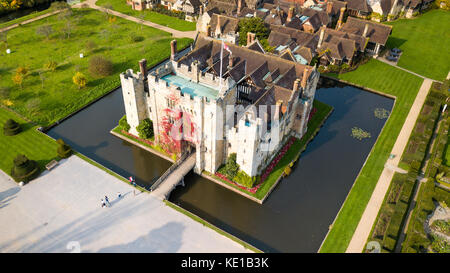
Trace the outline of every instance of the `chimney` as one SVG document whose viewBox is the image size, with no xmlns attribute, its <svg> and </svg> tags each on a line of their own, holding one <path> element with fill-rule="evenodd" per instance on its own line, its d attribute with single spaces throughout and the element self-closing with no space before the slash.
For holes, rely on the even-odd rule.
<svg viewBox="0 0 450 273">
<path fill-rule="evenodd" d="M 256 34 L 249 32 L 247 34 L 247 46 L 251 45 L 255 40 Z"/>
<path fill-rule="evenodd" d="M 346 9 L 347 8 L 343 7 L 340 9 L 340 13 L 338 21 L 336 27 L 337 30 L 341 28 L 343 21 L 344 14 Z"/>
<path fill-rule="evenodd" d="M 217 23 L 215 32 L 215 36 L 218 37 L 219 37 L 220 34 L 221 36 L 221 26 L 220 17 L 222 16 L 218 15 L 217 16 Z"/>
<path fill-rule="evenodd" d="M 298 90 L 299 90 L 301 80 L 298 78 L 294 81 L 293 92 L 294 92 Z"/>
<path fill-rule="evenodd" d="M 233 57 L 230 53 L 229 56 L 229 62 L 228 67 L 229 69 L 232 68 L 234 63 L 233 62 Z"/>
<path fill-rule="evenodd" d="M 174 38 L 174 40 L 172 40 L 170 44 L 171 48 L 171 60 L 175 60 L 175 56 L 177 52 L 177 42 Z"/>
<path fill-rule="evenodd" d="M 291 21 L 293 16 L 294 16 L 294 7 L 290 7 L 288 12 L 287 21 L 288 22 L 290 22 Z"/>
<path fill-rule="evenodd" d="M 144 80 L 147 78 L 147 63 L 146 59 L 141 59 L 139 62 L 140 71 L 143 76 Z"/>
<path fill-rule="evenodd" d="M 364 31 L 362 35 L 362 36 L 367 37 L 368 32 L 368 28 L 369 26 L 366 22 L 365 26 Z"/>
<path fill-rule="evenodd" d="M 241 14 L 242 2 L 242 0 L 238 0 L 237 14 L 238 18 Z"/>
<path fill-rule="evenodd" d="M 210 37 L 211 37 L 211 26 L 209 23 L 206 28 L 206 35 Z"/>
<path fill-rule="evenodd" d="M 304 90 L 305 89 L 307 85 L 307 81 L 310 74 L 310 69 L 309 67 L 305 67 L 305 69 L 304 69 L 302 78 L 301 82 L 301 86 Z"/>
<path fill-rule="evenodd" d="M 332 13 L 333 3 L 334 2 L 327 2 L 326 10 L 327 14 L 331 14 Z"/>
<path fill-rule="evenodd" d="M 316 47 L 320 48 L 322 45 L 325 33 L 325 29 L 323 26 L 320 31 L 319 41 L 318 42 L 318 46 Z"/>
<path fill-rule="evenodd" d="M 202 15 L 203 13 L 203 5 L 200 5 L 199 10 L 199 15 Z"/>
</svg>

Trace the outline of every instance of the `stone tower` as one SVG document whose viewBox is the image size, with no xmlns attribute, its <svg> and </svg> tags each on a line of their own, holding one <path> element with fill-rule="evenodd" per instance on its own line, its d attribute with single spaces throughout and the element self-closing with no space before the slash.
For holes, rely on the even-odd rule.
<svg viewBox="0 0 450 273">
<path fill-rule="evenodd" d="M 144 90 L 144 75 L 140 72 L 134 74 L 132 69 L 128 69 L 125 73 L 121 73 L 120 75 L 122 90 L 127 121 L 130 126 L 130 133 L 137 135 L 136 126 L 138 126 L 141 121 L 147 117 L 146 110 L 146 105 L 145 101 L 146 93 Z"/>
</svg>

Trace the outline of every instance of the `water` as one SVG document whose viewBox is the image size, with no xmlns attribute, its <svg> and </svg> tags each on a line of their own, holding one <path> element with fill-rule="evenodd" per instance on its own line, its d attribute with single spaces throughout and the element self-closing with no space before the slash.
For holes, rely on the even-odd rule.
<svg viewBox="0 0 450 273">
<path fill-rule="evenodd" d="M 9 21 L 28 15 L 34 12 L 36 12 L 44 10 L 49 8 L 50 7 L 50 3 L 44 3 L 35 7 L 22 9 L 21 9 L 8 13 L 9 14 L 0 15 L 0 23 L 8 22 Z"/>
<path fill-rule="evenodd" d="M 349 86 L 333 83 L 330 87 L 318 89 L 316 98 L 334 107 L 334 111 L 314 139 L 307 147 L 290 176 L 280 183 L 262 206 L 201 177 L 191 172 L 185 178 L 186 187 L 178 187 L 172 192 L 170 200 L 217 226 L 267 252 L 316 252 L 343 202 L 385 122 L 376 118 L 373 112 L 375 108 L 384 108 L 390 111 L 393 105 L 393 100 Z M 50 130 L 48 134 L 55 138 L 62 138 L 72 147 L 110 169 L 126 177 L 132 175 L 136 177 L 138 184 L 148 187 L 170 166 L 169 162 L 119 139 L 109 133 L 124 113 L 121 89 L 119 89 Z M 361 141 L 351 137 L 351 129 L 354 125 L 372 133 L 372 137 Z"/>
</svg>

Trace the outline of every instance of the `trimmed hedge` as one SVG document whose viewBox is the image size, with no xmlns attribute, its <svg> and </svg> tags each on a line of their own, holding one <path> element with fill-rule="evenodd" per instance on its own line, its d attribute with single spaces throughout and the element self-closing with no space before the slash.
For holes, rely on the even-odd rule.
<svg viewBox="0 0 450 273">
<path fill-rule="evenodd" d="M 140 124 L 136 127 L 136 129 L 138 133 L 140 138 L 146 139 L 150 139 L 154 134 L 153 129 L 153 125 L 152 121 L 148 118 L 147 118 L 143 120 L 142 120 Z"/>
</svg>

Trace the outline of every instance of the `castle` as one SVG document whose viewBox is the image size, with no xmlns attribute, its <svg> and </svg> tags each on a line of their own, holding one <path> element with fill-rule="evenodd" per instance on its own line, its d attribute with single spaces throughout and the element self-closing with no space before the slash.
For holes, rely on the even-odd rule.
<svg viewBox="0 0 450 273">
<path fill-rule="evenodd" d="M 148 73 L 145 59 L 140 62 L 140 72 L 135 73 L 130 69 L 120 75 L 127 121 L 131 127 L 130 133 L 137 135 L 136 127 L 142 120 L 149 118 L 153 123 L 156 144 L 171 152 L 179 154 L 187 150 L 195 150 L 196 156 L 195 172 L 200 173 L 205 170 L 214 174 L 232 153 L 236 153 L 236 161 L 242 171 L 252 177 L 259 175 L 291 135 L 300 138 L 305 134 L 318 80 L 320 75 L 315 68 L 250 49 L 251 45 L 243 47 L 227 43 L 224 50 L 222 41 L 216 40 L 200 35 L 191 51 L 184 56 L 178 56 L 175 39 L 171 43 L 171 61 Z M 249 33 L 249 40 L 255 42 L 252 38 L 255 34 Z"/>
</svg>

